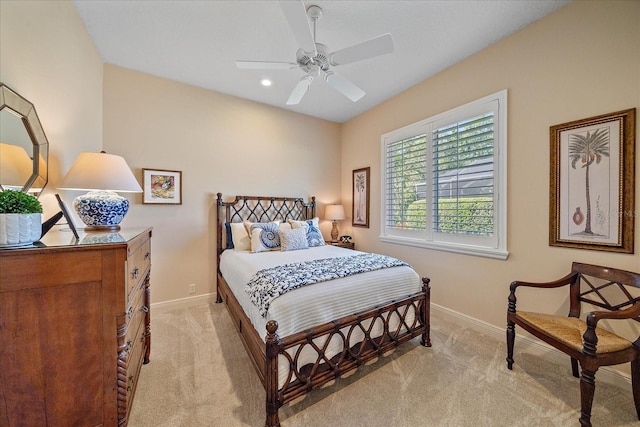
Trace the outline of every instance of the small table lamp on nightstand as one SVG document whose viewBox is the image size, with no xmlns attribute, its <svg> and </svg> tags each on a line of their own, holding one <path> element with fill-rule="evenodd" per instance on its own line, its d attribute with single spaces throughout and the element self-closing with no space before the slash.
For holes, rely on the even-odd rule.
<svg viewBox="0 0 640 427">
<path fill-rule="evenodd" d="M 331 236 L 332 242 L 337 242 L 339 234 L 337 226 L 337 220 L 344 220 L 345 218 L 344 210 L 342 205 L 327 205 L 325 211 L 325 219 L 332 221 L 332 227 Z"/>
</svg>

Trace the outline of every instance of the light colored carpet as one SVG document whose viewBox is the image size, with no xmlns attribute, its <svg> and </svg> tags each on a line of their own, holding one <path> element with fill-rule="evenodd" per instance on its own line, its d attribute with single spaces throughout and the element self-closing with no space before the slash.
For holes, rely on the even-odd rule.
<svg viewBox="0 0 640 427">
<path fill-rule="evenodd" d="M 431 328 L 432 348 L 421 347 L 417 339 L 405 344 L 391 354 L 357 372 L 280 409 L 281 427 L 440 426 L 579 426 L 579 380 L 571 376 L 569 358 L 564 366 L 518 351 L 517 336 L 514 371 L 507 370 L 505 343 L 451 323 L 432 313 Z M 264 425 L 265 393 L 225 308 L 222 304 L 196 306 L 164 313 L 152 313 L 151 327 L 152 333 L 151 362 L 143 366 L 129 422 L 130 427 L 218 426 L 223 427 L 249 426 L 260 427 Z M 622 389 L 600 381 L 597 385 L 592 415 L 593 427 L 638 426 L 630 388 Z"/>
</svg>

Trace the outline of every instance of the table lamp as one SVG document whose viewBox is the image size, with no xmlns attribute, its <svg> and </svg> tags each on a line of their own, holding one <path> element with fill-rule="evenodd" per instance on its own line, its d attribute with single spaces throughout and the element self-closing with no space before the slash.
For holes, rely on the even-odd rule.
<svg viewBox="0 0 640 427">
<path fill-rule="evenodd" d="M 84 190 L 89 192 L 77 197 L 73 202 L 73 206 L 80 218 L 86 225 L 85 230 L 92 231 L 116 231 L 120 229 L 119 225 L 128 211 L 129 201 L 124 197 L 117 194 L 117 192 L 126 192 L 141 193 L 142 189 L 122 156 L 108 154 L 103 151 L 99 153 L 85 152 L 80 154 L 64 178 L 59 189 L 68 190 Z"/>
<path fill-rule="evenodd" d="M 332 225 L 331 236 L 332 242 L 337 242 L 339 233 L 337 226 L 337 221 L 345 219 L 344 209 L 342 205 L 337 205 L 333 204 L 335 205 L 330 205 L 326 206 L 325 211 L 325 219 L 332 220 Z"/>
<path fill-rule="evenodd" d="M 33 162 L 23 147 L 2 142 L 0 142 L 0 188 L 5 189 L 13 189 L 22 190 L 26 182 L 28 182 L 32 174 Z"/>
</svg>

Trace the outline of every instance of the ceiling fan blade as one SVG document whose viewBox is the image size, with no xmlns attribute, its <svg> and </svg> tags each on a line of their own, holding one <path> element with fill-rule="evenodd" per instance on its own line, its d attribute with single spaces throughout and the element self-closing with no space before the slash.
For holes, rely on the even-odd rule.
<svg viewBox="0 0 640 427">
<path fill-rule="evenodd" d="M 394 48 L 392 34 L 387 33 L 382 35 L 357 44 L 337 51 L 331 54 L 329 58 L 331 65 L 340 65 L 359 61 L 392 52 Z"/>
<path fill-rule="evenodd" d="M 313 79 L 313 77 L 309 75 L 306 75 L 299 81 L 291 93 L 286 103 L 288 105 L 294 105 L 299 104 L 302 99 L 307 92 Z"/>
<path fill-rule="evenodd" d="M 250 61 L 238 60 L 235 65 L 240 69 L 294 69 L 298 68 L 298 64 L 294 63 L 286 62 L 260 61 Z"/>
<path fill-rule="evenodd" d="M 339 75 L 331 71 L 324 74 L 324 78 L 328 84 L 348 98 L 352 101 L 355 102 L 362 98 L 365 94 L 365 92 L 346 78 Z"/>
<path fill-rule="evenodd" d="M 283 11 L 291 29 L 301 49 L 308 53 L 317 54 L 313 33 L 303 1 L 280 0 L 280 5 Z"/>
</svg>

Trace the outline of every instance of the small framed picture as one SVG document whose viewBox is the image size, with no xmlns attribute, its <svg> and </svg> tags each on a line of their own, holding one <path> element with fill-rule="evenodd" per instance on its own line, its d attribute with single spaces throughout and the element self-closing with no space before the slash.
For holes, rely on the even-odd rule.
<svg viewBox="0 0 640 427">
<path fill-rule="evenodd" d="M 182 204 L 182 171 L 155 169 L 143 169 L 143 204 Z"/>
<path fill-rule="evenodd" d="M 75 239 L 79 239 L 79 235 L 75 227 L 70 214 L 66 206 L 66 205 L 59 195 L 60 194 L 55 194 L 58 203 L 62 213 L 67 223 L 75 238 Z"/>
<path fill-rule="evenodd" d="M 370 167 L 353 170 L 352 181 L 352 226 L 369 228 L 369 210 L 370 206 L 369 202 L 370 190 Z"/>
</svg>

